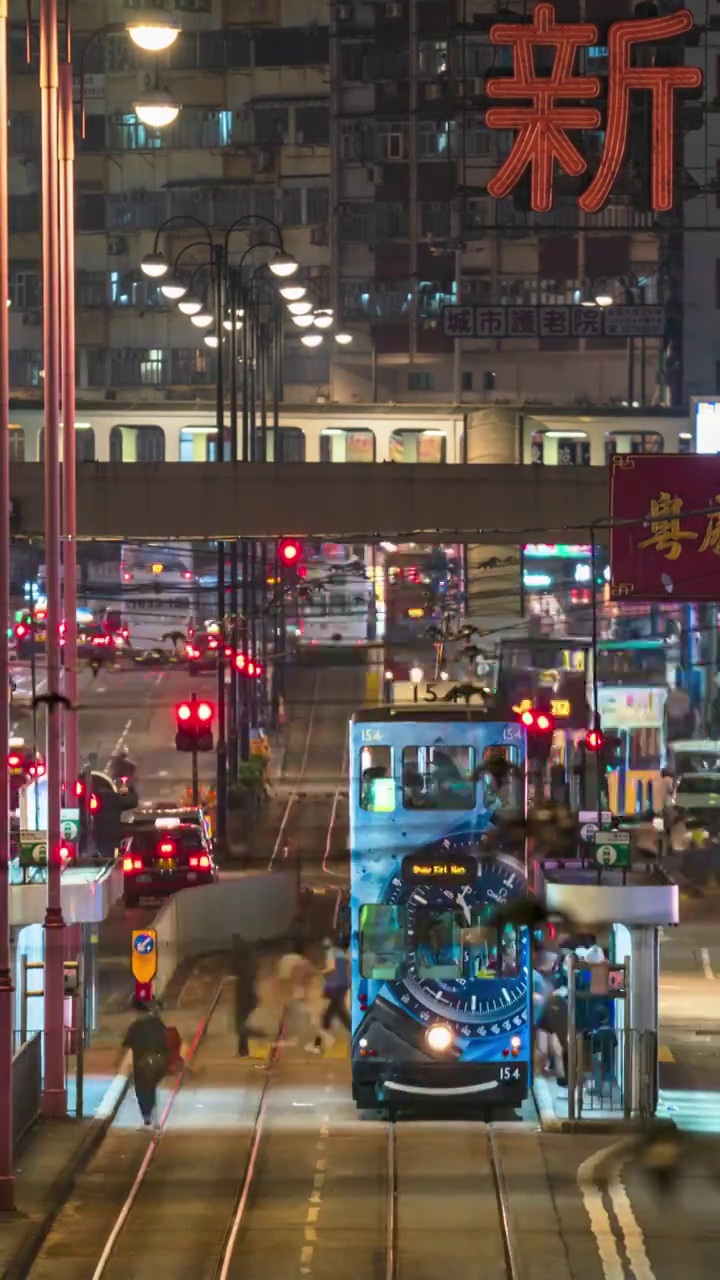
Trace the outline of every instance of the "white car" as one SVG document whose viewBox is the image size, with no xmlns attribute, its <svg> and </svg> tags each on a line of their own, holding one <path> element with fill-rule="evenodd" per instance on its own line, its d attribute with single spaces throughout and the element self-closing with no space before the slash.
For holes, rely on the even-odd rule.
<svg viewBox="0 0 720 1280">
<path fill-rule="evenodd" d="M 710 838 L 720 838 L 720 772 L 682 774 L 676 781 L 665 809 L 666 827 L 670 834 L 672 845 L 676 851 L 681 851 L 693 843 L 705 844 Z"/>
</svg>

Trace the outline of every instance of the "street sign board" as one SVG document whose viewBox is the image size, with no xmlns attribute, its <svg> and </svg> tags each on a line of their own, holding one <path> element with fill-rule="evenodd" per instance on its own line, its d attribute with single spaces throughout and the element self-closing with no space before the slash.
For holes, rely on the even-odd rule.
<svg viewBox="0 0 720 1280">
<path fill-rule="evenodd" d="M 609 832 L 596 831 L 594 838 L 593 858 L 599 867 L 619 868 L 624 869 L 629 868 L 631 864 L 631 835 L 629 831 L 616 830 Z"/>
<path fill-rule="evenodd" d="M 133 975 L 137 983 L 151 983 L 157 973 L 157 934 L 155 930 L 149 929 L 133 930 L 131 940 L 131 965 Z"/>
<path fill-rule="evenodd" d="M 61 822 L 60 827 L 62 840 L 72 842 L 77 842 L 79 835 L 80 823 L 79 808 L 63 808 L 61 811 Z"/>
<path fill-rule="evenodd" d="M 597 810 L 590 810 L 588 811 L 579 811 L 578 816 L 578 820 L 580 824 L 580 838 L 585 841 L 592 842 L 597 831 L 601 829 L 609 829 L 612 819 L 611 811 L 601 811 L 600 818 L 600 824 L 598 824 L 598 815 Z"/>
<path fill-rule="evenodd" d="M 19 847 L 20 851 L 19 860 L 21 865 L 27 867 L 46 865 L 47 861 L 47 837 L 46 832 L 25 830 L 20 830 L 19 835 Z"/>
</svg>

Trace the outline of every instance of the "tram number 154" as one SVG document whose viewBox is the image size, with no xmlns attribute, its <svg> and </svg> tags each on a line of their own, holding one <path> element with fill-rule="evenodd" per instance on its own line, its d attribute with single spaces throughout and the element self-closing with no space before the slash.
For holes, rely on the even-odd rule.
<svg viewBox="0 0 720 1280">
<path fill-rule="evenodd" d="M 518 1066 L 501 1065 L 499 1071 L 499 1078 L 501 1082 L 504 1082 L 514 1080 L 519 1080 L 520 1076 L 520 1072 Z"/>
</svg>

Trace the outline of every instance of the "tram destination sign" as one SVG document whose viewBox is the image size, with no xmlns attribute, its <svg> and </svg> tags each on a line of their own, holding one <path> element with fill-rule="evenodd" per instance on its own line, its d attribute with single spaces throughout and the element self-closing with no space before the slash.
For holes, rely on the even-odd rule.
<svg viewBox="0 0 720 1280">
<path fill-rule="evenodd" d="M 402 878 L 407 883 L 418 884 L 430 882 L 449 883 L 470 883 L 475 881 L 478 871 L 476 859 L 471 857 L 455 857 L 444 859 L 417 857 L 411 855 L 403 859 L 402 868 Z"/>
<path fill-rule="evenodd" d="M 661 305 L 613 305 L 608 307 L 573 305 L 546 305 L 542 306 L 500 305 L 496 306 L 450 305 L 443 308 L 442 319 L 444 336 L 452 338 L 504 338 L 515 339 L 540 338 L 663 337 L 666 313 Z"/>
</svg>

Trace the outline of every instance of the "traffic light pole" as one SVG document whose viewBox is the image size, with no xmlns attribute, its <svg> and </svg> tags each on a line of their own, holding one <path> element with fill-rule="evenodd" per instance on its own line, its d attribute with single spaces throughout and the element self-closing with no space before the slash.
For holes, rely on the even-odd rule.
<svg viewBox="0 0 720 1280">
<path fill-rule="evenodd" d="M 217 702 L 218 728 L 216 772 L 216 827 L 218 846 L 224 852 L 227 838 L 227 769 L 224 620 L 226 613 L 225 586 L 225 541 L 218 541 L 217 568 L 217 608 L 222 640 L 219 650 L 217 669 Z M 216 376 L 216 449 L 218 466 L 225 462 L 224 430 L 223 346 L 222 342 L 224 313 L 223 288 L 224 283 L 225 255 L 222 243 L 213 246 L 215 329 L 218 338 Z"/>
</svg>

